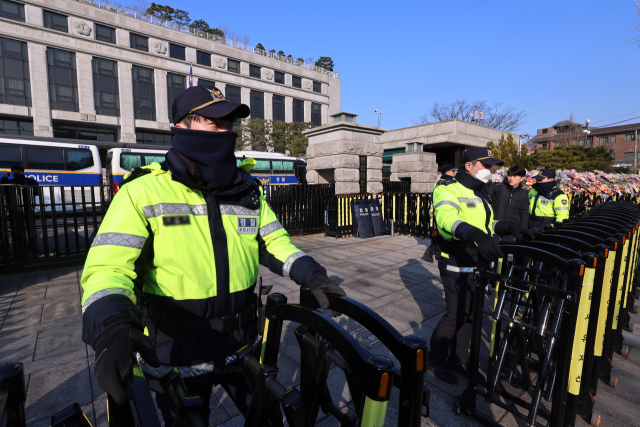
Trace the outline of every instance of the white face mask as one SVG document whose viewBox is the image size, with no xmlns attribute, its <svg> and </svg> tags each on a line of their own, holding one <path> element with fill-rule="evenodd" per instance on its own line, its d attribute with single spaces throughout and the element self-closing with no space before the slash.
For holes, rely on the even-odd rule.
<svg viewBox="0 0 640 427">
<path fill-rule="evenodd" d="M 487 183 L 490 179 L 492 174 L 491 173 L 491 169 L 481 169 L 483 170 L 478 170 L 478 171 L 475 176 L 475 178 L 485 183 Z M 477 170 L 476 166 L 473 167 Z"/>
</svg>

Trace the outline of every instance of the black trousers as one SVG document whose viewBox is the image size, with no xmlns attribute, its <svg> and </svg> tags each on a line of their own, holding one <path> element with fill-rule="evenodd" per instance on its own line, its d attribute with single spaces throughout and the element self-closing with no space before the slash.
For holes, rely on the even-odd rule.
<svg viewBox="0 0 640 427">
<path fill-rule="evenodd" d="M 473 315 L 472 311 L 475 286 L 475 281 L 472 275 L 467 278 L 459 278 L 441 275 L 445 293 L 445 303 L 446 311 L 434 330 L 430 343 L 429 358 L 432 363 L 444 363 L 448 358 L 466 364 L 471 340 Z"/>
</svg>

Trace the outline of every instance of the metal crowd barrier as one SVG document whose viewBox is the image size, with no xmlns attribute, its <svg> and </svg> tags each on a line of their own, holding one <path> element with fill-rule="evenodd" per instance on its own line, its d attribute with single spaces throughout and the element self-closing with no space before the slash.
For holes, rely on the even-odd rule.
<svg viewBox="0 0 640 427">
<path fill-rule="evenodd" d="M 317 185 L 268 185 L 263 187 L 265 199 L 276 215 L 282 225 L 290 235 L 295 235 L 317 233 L 324 231 L 325 215 L 324 197 L 335 194 L 335 184 L 319 184 Z"/>
<path fill-rule="evenodd" d="M 508 410 L 531 426 L 540 425 L 539 417 L 547 421 L 549 426 L 575 426 L 577 415 L 598 426 L 602 418 L 594 408 L 599 380 L 613 387 L 619 381 L 611 375 L 613 351 L 624 352 L 622 330 L 633 330 L 629 312 L 636 312 L 634 305 L 637 288 L 640 210 L 635 201 L 613 202 L 602 199 L 588 210 L 547 228 L 533 240 L 501 245 L 506 258 L 497 263 L 496 272 L 480 261 L 477 272 L 478 289 L 484 289 L 488 283 L 496 288 L 493 305 L 484 307 L 484 292 L 476 292 L 474 303 L 474 321 L 470 361 L 472 372 L 466 389 L 454 405 L 454 411 L 472 416 L 487 425 L 497 424 L 476 409 L 477 395 Z M 485 385 L 478 383 L 483 314 L 491 315 L 492 321 L 489 361 L 486 366 L 487 381 Z M 522 414 L 513 404 L 506 404 L 500 398 L 526 409 Z M 551 403 L 550 409 L 542 403 L 542 398 Z M 528 397 L 518 395 L 522 390 L 529 393 Z"/>
<path fill-rule="evenodd" d="M 22 363 L 7 363 L 5 364 L 0 364 L 0 426 L 26 427 L 25 411 L 26 391 L 24 377 L 24 372 Z"/>
<path fill-rule="evenodd" d="M 86 255 L 92 240 L 106 212 L 110 198 L 110 187 L 105 185 L 72 187 L 64 186 L 51 186 L 27 187 L 3 184 L 0 188 L 0 264 L 5 272 L 22 270 L 27 266 L 51 263 L 59 264 L 80 262 Z"/>
<path fill-rule="evenodd" d="M 432 193 L 400 193 L 384 192 L 375 194 L 360 194 L 332 195 L 325 197 L 325 222 L 324 227 L 325 235 L 338 238 L 345 238 L 355 236 L 352 205 L 357 200 L 378 198 L 381 206 L 384 226 L 384 234 L 391 235 L 398 235 L 402 234 L 410 236 L 428 237 L 433 227 L 432 216 Z"/>
</svg>

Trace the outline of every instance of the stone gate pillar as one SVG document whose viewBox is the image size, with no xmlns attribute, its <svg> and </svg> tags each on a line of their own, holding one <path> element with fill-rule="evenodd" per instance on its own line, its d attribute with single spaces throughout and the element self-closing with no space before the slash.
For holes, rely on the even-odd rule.
<svg viewBox="0 0 640 427">
<path fill-rule="evenodd" d="M 308 130 L 302 133 L 309 138 L 309 145 L 307 149 L 307 183 L 312 184 L 335 183 L 336 194 L 350 194 L 364 192 L 373 193 L 382 192 L 382 160 L 383 148 L 379 140 L 380 135 L 388 130 L 366 125 L 356 124 L 356 115 L 342 112 L 331 116 L 329 124 Z"/>
<path fill-rule="evenodd" d="M 411 185 L 411 192 L 418 193 L 425 193 L 432 192 L 437 180 L 437 173 L 438 167 L 435 153 L 423 152 L 394 153 L 391 168 L 391 181 L 400 181 L 403 179 L 410 179 Z"/>
</svg>

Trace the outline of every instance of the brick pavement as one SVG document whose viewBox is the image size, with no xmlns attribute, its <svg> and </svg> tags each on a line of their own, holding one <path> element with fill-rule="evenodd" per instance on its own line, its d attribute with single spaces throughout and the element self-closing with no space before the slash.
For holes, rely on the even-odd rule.
<svg viewBox="0 0 640 427">
<path fill-rule="evenodd" d="M 93 374 L 94 353 L 81 339 L 80 278 L 82 271 L 80 267 L 26 273 L 10 276 L 0 276 L 0 363 L 20 361 L 24 364 L 28 392 L 26 414 L 29 427 L 47 427 L 52 414 L 77 401 L 94 426 L 106 426 L 106 396 L 98 387 Z M 339 240 L 318 235 L 291 238 L 294 244 L 324 265 L 330 277 L 341 285 L 349 296 L 375 309 L 403 334 L 416 333 L 429 340 L 433 330 L 444 310 L 444 294 L 436 265 L 425 262 L 422 256 L 428 241 L 405 236 Z M 640 400 L 637 393 L 640 389 L 640 346 L 633 347 L 626 359 L 616 355 L 613 367 L 621 382 L 617 389 L 600 384 L 596 407 L 603 412 L 603 426 L 640 426 Z M 427 382 L 432 391 L 431 417 L 423 420 L 423 426 L 476 426 L 480 424 L 463 416 L 455 416 L 451 410 L 454 397 L 460 394 L 464 387 L 462 379 L 457 387 L 442 383 L 429 372 Z M 293 334 L 296 325 L 285 322 L 279 359 L 279 379 L 286 387 L 299 384 L 299 349 Z M 212 414 L 209 422 L 211 426 L 234 427 L 243 425 L 243 419 L 225 392 L 218 386 L 211 400 Z M 284 293 L 290 302 L 297 302 L 299 297 L 296 284 L 273 274 L 261 267 L 260 273 L 265 285 L 274 285 L 272 292 Z M 350 398 L 342 371 L 333 368 L 328 382 L 335 402 L 339 401 L 344 411 L 349 410 Z M 481 403 L 480 408 L 505 426 L 526 425 L 501 409 Z M 398 396 L 395 390 L 390 405 L 386 425 L 394 427 Z M 353 333 L 354 323 L 344 315 L 336 319 L 345 329 Z M 325 427 L 338 425 L 333 419 L 320 417 L 317 425 Z M 371 350 L 373 354 L 391 355 L 384 346 L 379 345 Z M 577 425 L 587 425 L 582 420 Z"/>
</svg>

